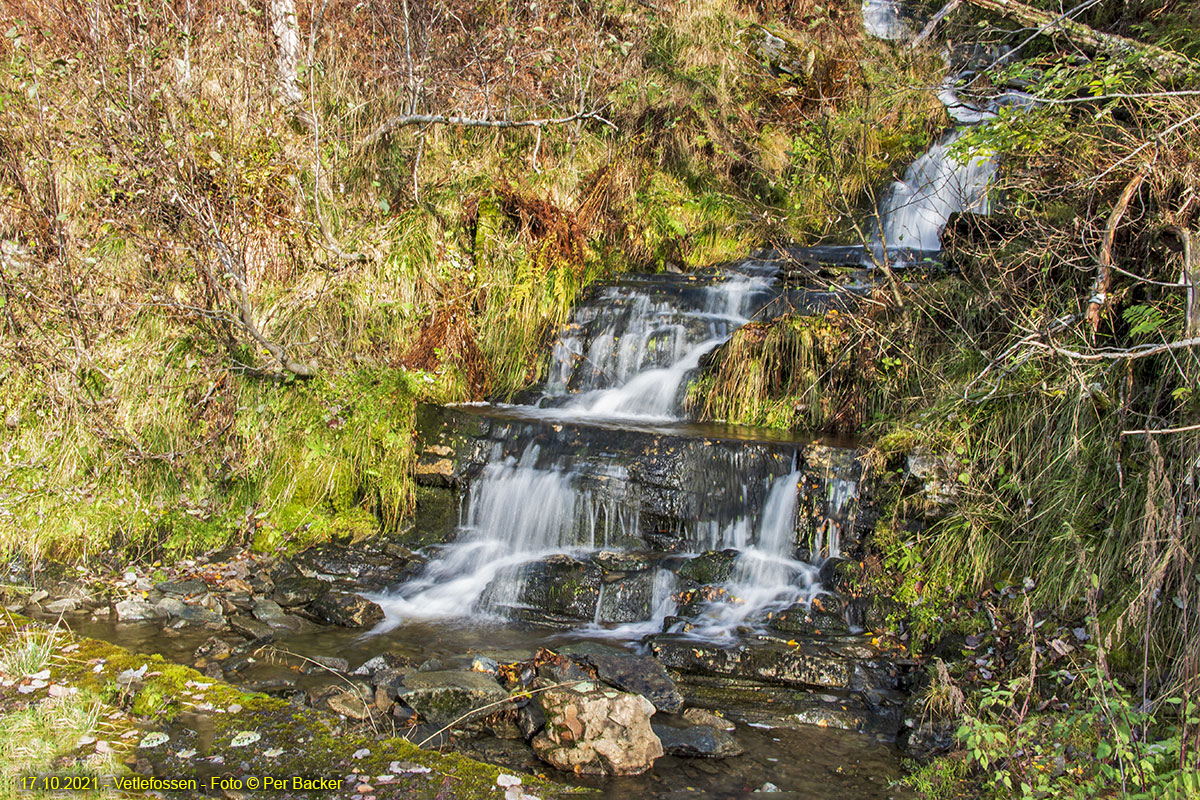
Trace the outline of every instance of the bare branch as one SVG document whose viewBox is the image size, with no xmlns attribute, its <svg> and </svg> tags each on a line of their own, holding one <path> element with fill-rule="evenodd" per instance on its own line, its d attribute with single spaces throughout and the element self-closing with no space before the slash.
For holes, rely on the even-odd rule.
<svg viewBox="0 0 1200 800">
<path fill-rule="evenodd" d="M 1200 424 L 1172 428 L 1154 429 L 1122 430 L 1120 436 L 1130 435 L 1156 435 L 1169 434 L 1200 430 Z"/>
<path fill-rule="evenodd" d="M 1200 346 L 1200 336 L 1166 343 L 1150 345 L 1141 345 L 1129 348 L 1105 348 L 1086 353 L 1079 352 L 1064 348 L 1051 342 L 1029 341 L 1029 345 L 1049 350 L 1072 359 L 1087 361 L 1137 359 L 1151 356 L 1166 352 Z"/>
<path fill-rule="evenodd" d="M 1099 265 L 1086 312 L 1086 316 L 1094 332 L 1099 328 L 1101 311 L 1107 300 L 1107 295 L 1111 285 L 1111 269 L 1113 262 L 1112 252 L 1116 229 L 1125 213 L 1131 200 L 1149 172 L 1150 167 L 1147 163 L 1129 181 L 1119 197 L 1110 214 L 1104 233 Z"/>
</svg>

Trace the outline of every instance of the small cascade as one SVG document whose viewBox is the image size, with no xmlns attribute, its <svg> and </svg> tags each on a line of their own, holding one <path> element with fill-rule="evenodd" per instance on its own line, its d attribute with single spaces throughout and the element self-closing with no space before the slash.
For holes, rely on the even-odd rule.
<svg viewBox="0 0 1200 800">
<path fill-rule="evenodd" d="M 887 40 L 899 40 L 907 37 L 910 32 L 908 26 L 901 17 L 898 0 L 862 0 L 862 11 L 864 27 L 868 34 L 877 38 Z"/>
<path fill-rule="evenodd" d="M 816 566 L 794 558 L 798 487 L 803 473 L 796 471 L 774 480 L 751 540 L 742 544 L 731 575 L 719 599 L 707 603 L 699 615 L 686 624 L 686 632 L 699 638 L 714 641 L 735 640 L 739 628 L 763 619 L 768 613 L 785 609 L 800 601 L 806 601 L 819 591 Z"/>
<path fill-rule="evenodd" d="M 497 406 L 454 413 L 490 414 L 490 432 L 464 466 L 468 488 L 454 542 L 441 548 L 418 575 L 379 599 L 391 627 L 406 620 L 512 618 L 590 630 L 592 634 L 629 639 L 658 632 L 677 611 L 681 565 L 702 553 L 731 553 L 724 577 L 726 591 L 699 614 L 690 634 L 726 640 L 736 629 L 814 595 L 818 567 L 797 559 L 800 485 L 805 474 L 824 487 L 823 468 L 802 462 L 807 445 L 792 441 L 707 438 L 680 424 L 687 383 L 703 357 L 778 298 L 775 263 L 753 259 L 723 270 L 695 276 L 644 276 L 625 279 L 580 306 L 555 343 L 549 379 L 534 406 Z"/>
<path fill-rule="evenodd" d="M 495 452 L 477 480 L 472 483 L 456 541 L 429 563 L 421 575 L 380 600 L 391 621 L 422 619 L 460 618 L 514 604 L 521 593 L 521 565 L 540 558 L 594 549 L 637 538 L 638 508 L 610 495 L 602 498 L 577 486 L 577 475 L 560 468 L 539 466 L 540 447 L 530 444 L 518 460 Z M 604 477 L 618 482 L 624 476 L 614 467 Z M 508 576 L 509 580 L 496 580 L 498 576 Z"/>
<path fill-rule="evenodd" d="M 540 404 L 561 409 L 573 417 L 663 421 L 681 418 L 682 394 L 687 378 L 698 366 L 702 357 L 724 341 L 773 298 L 774 267 L 752 259 L 707 284 L 675 286 L 659 281 L 633 281 L 607 288 L 596 300 L 580 307 L 555 344 L 549 374 Z"/>
<path fill-rule="evenodd" d="M 874 244 L 876 256 L 882 258 L 886 249 L 937 251 L 941 248 L 940 236 L 952 214 L 962 212 L 989 213 L 988 185 L 997 168 L 993 154 L 977 151 L 956 153 L 952 145 L 964 135 L 965 129 L 956 129 L 945 136 L 909 166 L 903 179 L 893 184 L 880 211 L 880 235 Z"/>
</svg>

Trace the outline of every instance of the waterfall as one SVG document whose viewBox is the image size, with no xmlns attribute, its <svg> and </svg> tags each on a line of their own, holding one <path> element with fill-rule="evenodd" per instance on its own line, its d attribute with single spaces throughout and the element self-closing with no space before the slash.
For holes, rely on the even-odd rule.
<svg viewBox="0 0 1200 800">
<path fill-rule="evenodd" d="M 899 11 L 899 0 L 862 0 L 862 11 L 864 27 L 868 34 L 877 38 L 888 40 L 898 40 L 906 37 L 909 32 L 908 27 L 901 18 Z"/>
<path fill-rule="evenodd" d="M 494 407 L 525 423 L 505 424 L 469 485 L 454 542 L 441 548 L 417 576 L 377 599 L 387 615 L 384 628 L 407 620 L 522 616 L 551 593 L 560 619 L 596 634 L 632 639 L 659 630 L 676 609 L 678 558 L 657 548 L 665 540 L 669 551 L 737 551 L 723 600 L 706 607 L 695 625 L 700 634 L 724 640 L 738 627 L 808 597 L 816 590 L 816 567 L 796 559 L 798 494 L 802 473 L 797 448 L 705 442 L 685 461 L 662 460 L 689 438 L 661 446 L 655 438 L 641 456 L 624 453 L 605 431 L 650 425 L 679 421 L 687 382 L 704 357 L 775 298 L 775 264 L 750 260 L 725 270 L 697 276 L 628 278 L 581 304 L 554 344 L 548 379 L 535 406 Z M 638 551 L 646 554 L 632 571 L 603 567 L 613 556 Z M 563 574 L 583 581 L 579 600 L 561 597 L 556 587 Z M 643 519 L 642 502 L 651 502 L 659 517 Z M 593 427 L 601 420 L 618 420 L 609 427 Z M 662 510 L 673 515 L 663 530 Z"/>
<path fill-rule="evenodd" d="M 985 151 L 954 152 L 952 146 L 964 135 L 965 129 L 956 129 L 942 138 L 908 167 L 903 179 L 893 184 L 880 211 L 881 236 L 875 241 L 876 255 L 882 257 L 884 247 L 889 251 L 899 249 L 937 252 L 941 247 L 940 236 L 950 216 L 955 213 L 968 211 L 983 214 L 989 211 L 987 188 L 996 168 L 995 156 Z"/>
<path fill-rule="evenodd" d="M 770 612 L 784 609 L 800 601 L 806 601 L 819 591 L 816 567 L 795 558 L 795 538 L 798 488 L 803 472 L 795 471 L 773 481 L 761 514 L 753 530 L 753 540 L 743 545 L 721 598 L 707 603 L 700 615 L 690 622 L 688 632 L 700 638 L 717 641 L 735 640 L 739 628 L 763 618 Z"/>
</svg>

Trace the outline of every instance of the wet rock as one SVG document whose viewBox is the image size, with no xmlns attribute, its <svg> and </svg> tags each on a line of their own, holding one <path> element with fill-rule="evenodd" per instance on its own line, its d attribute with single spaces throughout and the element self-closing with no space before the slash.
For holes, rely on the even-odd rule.
<svg viewBox="0 0 1200 800">
<path fill-rule="evenodd" d="M 287 613 L 273 600 L 263 598 L 255 601 L 252 610 L 252 614 L 257 620 L 266 624 L 273 629 L 297 632 L 303 629 L 305 622 L 295 615 Z"/>
<path fill-rule="evenodd" d="M 330 671 L 344 673 L 349 670 L 349 663 L 347 659 L 338 657 L 314 655 L 315 656 L 307 656 L 307 660 L 300 669 L 303 674 L 326 674 Z"/>
<path fill-rule="evenodd" d="M 229 625 L 235 632 L 251 640 L 260 640 L 273 641 L 275 633 L 273 629 L 267 624 L 246 616 L 234 615 L 229 618 Z"/>
<path fill-rule="evenodd" d="M 541 706 L 536 700 L 531 700 L 517 710 L 516 724 L 522 735 L 527 740 L 531 739 L 545 727 L 546 718 Z"/>
<path fill-rule="evenodd" d="M 358 721 L 364 721 L 370 718 L 371 713 L 367 704 L 359 693 L 348 690 L 341 690 L 325 698 L 324 707 L 333 712 Z"/>
<path fill-rule="evenodd" d="M 798 603 L 774 616 L 770 621 L 771 627 L 784 632 L 812 635 L 846 633 L 850 629 L 846 620 L 846 603 L 837 595 L 822 595 L 814 598 L 810 604 Z"/>
<path fill-rule="evenodd" d="M 194 651 L 193 656 L 196 659 L 205 659 L 211 661 L 222 660 L 229 657 L 232 651 L 232 647 L 227 641 L 215 636 L 211 636 Z"/>
<path fill-rule="evenodd" d="M 67 597 L 45 604 L 45 610 L 52 614 L 63 614 L 78 611 L 81 604 L 77 598 Z"/>
<path fill-rule="evenodd" d="M 731 549 L 720 551 L 708 551 L 683 563 L 678 570 L 677 574 L 682 578 L 701 584 L 718 584 L 726 582 L 732 573 L 734 565 L 738 557 L 738 551 Z"/>
<path fill-rule="evenodd" d="M 663 753 L 662 743 L 651 728 L 650 720 L 655 708 L 645 697 L 591 684 L 583 684 L 572 688 L 552 689 L 539 694 L 538 701 L 546 717 L 545 729 L 533 738 L 532 747 L 539 757 L 556 768 L 584 775 L 634 775 L 647 771 Z"/>
<path fill-rule="evenodd" d="M 595 564 L 578 560 L 567 555 L 556 555 L 545 559 L 501 571 L 484 592 L 484 603 L 494 608 L 507 610 L 526 621 L 554 625 L 572 625 L 594 619 L 599 599 L 603 573 Z M 510 607 L 507 603 L 503 589 L 511 585 L 519 580 L 521 588 L 519 596 Z"/>
<path fill-rule="evenodd" d="M 650 618 L 653 611 L 653 590 L 655 577 L 653 571 L 648 570 L 625 575 L 614 576 L 611 581 L 607 575 L 601 589 L 595 620 L 603 624 L 617 624 L 635 622 Z"/>
<path fill-rule="evenodd" d="M 736 728 L 733 722 L 709 710 L 700 708 L 687 708 L 682 713 L 682 718 L 694 725 L 711 727 L 724 731 L 732 731 Z"/>
<path fill-rule="evenodd" d="M 379 605 L 359 595 L 346 592 L 331 591 L 316 600 L 311 607 L 311 611 L 319 617 L 331 623 L 345 627 L 364 627 L 374 625 L 384 619 L 384 614 Z"/>
<path fill-rule="evenodd" d="M 687 757 L 725 758 L 740 755 L 745 751 L 734 737 L 725 731 L 713 727 L 697 725 L 682 728 L 652 723 L 652 729 L 659 738 L 666 754 Z"/>
<path fill-rule="evenodd" d="M 191 625 L 204 626 L 215 629 L 220 629 L 225 627 L 227 623 L 225 617 L 220 611 L 194 605 L 186 605 L 175 615 L 181 622 Z"/>
<path fill-rule="evenodd" d="M 452 723 L 460 727 L 466 727 L 480 718 L 496 711 L 496 707 L 484 708 L 507 698 L 509 694 L 489 675 L 462 669 L 411 673 L 404 680 L 403 688 L 396 698 L 416 710 L 427 722 L 436 725 L 448 725 Z"/>
<path fill-rule="evenodd" d="M 159 615 L 170 618 L 178 618 L 187 607 L 183 600 L 175 596 L 166 596 L 155 602 L 154 606 Z"/>
<path fill-rule="evenodd" d="M 684 699 L 660 662 L 654 659 L 633 654 L 621 649 L 593 643 L 583 643 L 562 648 L 561 653 L 592 667 L 599 679 L 617 688 L 644 696 L 660 711 L 667 713 L 675 713 L 683 707 Z"/>
<path fill-rule="evenodd" d="M 392 703 L 396 701 L 403 687 L 405 677 L 412 670 L 408 669 L 385 668 L 376 672 L 371 680 L 375 692 L 374 696 L 376 706 L 381 709 L 386 710 Z"/>
<path fill-rule="evenodd" d="M 496 675 L 500 666 L 496 660 L 486 656 L 474 656 L 470 667 L 472 671 Z"/>
<path fill-rule="evenodd" d="M 197 579 L 189 579 L 185 580 L 177 580 L 167 581 L 156 584 L 154 588 L 164 594 L 182 597 L 198 594 L 207 591 L 208 587 L 204 580 Z"/>
<path fill-rule="evenodd" d="M 546 659 L 537 664 L 536 673 L 538 677 L 551 683 L 567 683 L 579 681 L 593 681 L 595 676 L 578 663 L 564 656 L 560 655 L 553 658 Z"/>
<path fill-rule="evenodd" d="M 603 569 L 612 572 L 631 572 L 645 570 L 654 564 L 654 558 L 644 553 L 619 550 L 603 550 L 592 554 L 591 561 Z"/>
<path fill-rule="evenodd" d="M 131 622 L 151 620 L 157 619 L 160 615 L 153 605 L 144 599 L 132 597 L 115 603 L 114 608 L 118 620 L 124 622 Z"/>
<path fill-rule="evenodd" d="M 360 677 L 369 677 L 382 670 L 392 668 L 410 669 L 413 665 L 410 658 L 388 651 L 372 657 L 353 670 L 351 674 Z"/>
<path fill-rule="evenodd" d="M 422 672 L 442 671 L 446 667 L 441 660 L 437 658 L 430 658 L 421 663 L 417 668 L 417 671 Z"/>
<path fill-rule="evenodd" d="M 298 574 L 286 577 L 276 582 L 272 599 L 279 605 L 286 608 L 308 605 L 329 589 L 326 583 L 316 578 L 308 578 Z"/>
<path fill-rule="evenodd" d="M 748 643 L 729 648 L 724 648 L 674 634 L 658 634 L 647 638 L 652 654 L 667 667 L 686 672 L 711 675 L 723 675 L 762 680 L 797 686 L 841 688 L 858 688 L 853 661 L 838 655 L 819 642 L 806 640 L 795 646 L 772 642 Z"/>
</svg>

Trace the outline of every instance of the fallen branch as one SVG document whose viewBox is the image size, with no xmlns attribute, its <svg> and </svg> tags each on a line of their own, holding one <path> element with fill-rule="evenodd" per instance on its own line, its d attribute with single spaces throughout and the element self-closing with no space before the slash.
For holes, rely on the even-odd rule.
<svg viewBox="0 0 1200 800">
<path fill-rule="evenodd" d="M 1147 67 L 1170 73 L 1177 73 L 1196 69 L 1196 64 L 1183 54 L 1123 37 L 1098 31 L 1084 24 L 1068 19 L 1065 15 L 1044 11 L 1014 0 L 965 0 L 968 4 L 983 10 L 1014 19 L 1025 25 L 1036 28 L 1038 33 L 1058 33 L 1080 48 L 1093 52 L 1121 55 L 1133 54 L 1139 56 Z"/>
<path fill-rule="evenodd" d="M 910 48 L 915 49 L 921 46 L 924 42 L 930 38 L 942 20 L 956 9 L 963 0 L 950 0 L 943 8 L 933 15 L 924 27 L 910 43 Z"/>
<path fill-rule="evenodd" d="M 1200 336 L 1186 339 L 1154 345 L 1142 345 L 1129 348 L 1106 348 L 1086 353 L 1070 350 L 1049 342 L 1029 341 L 1029 345 L 1049 350 L 1072 359 L 1087 361 L 1115 360 L 1144 358 L 1166 352 L 1200 346 Z"/>
<path fill-rule="evenodd" d="M 1196 260 L 1191 231 L 1179 225 L 1171 225 L 1163 233 L 1171 233 L 1180 240 L 1183 260 L 1183 265 L 1180 283 L 1185 286 L 1187 290 L 1185 319 L 1186 323 L 1185 335 L 1192 336 L 1200 332 L 1200 298 L 1198 294 L 1200 290 L 1200 264 Z"/>
<path fill-rule="evenodd" d="M 1124 215 L 1134 195 L 1145 179 L 1150 169 L 1149 165 L 1144 165 L 1128 182 L 1114 206 L 1107 222 L 1103 238 L 1099 267 L 1092 288 L 1092 292 L 1085 315 L 1095 333 L 1099 328 L 1101 311 L 1106 302 L 1111 283 L 1113 259 L 1112 253 L 1116 229 Z"/>
<path fill-rule="evenodd" d="M 465 127 L 477 127 L 497 129 L 532 127 L 540 129 L 552 125 L 558 125 L 585 120 L 593 120 L 615 129 L 615 125 L 595 111 L 576 113 L 567 117 L 524 120 L 485 119 L 439 115 L 413 114 L 392 117 L 381 124 L 360 142 L 357 149 L 362 150 L 374 144 L 380 139 L 398 128 L 415 125 L 447 125 Z"/>
<path fill-rule="evenodd" d="M 1173 428 L 1153 429 L 1127 430 L 1122 430 L 1120 436 L 1131 435 L 1155 435 L 1179 433 L 1197 430 L 1200 430 L 1200 424 Z"/>
</svg>

